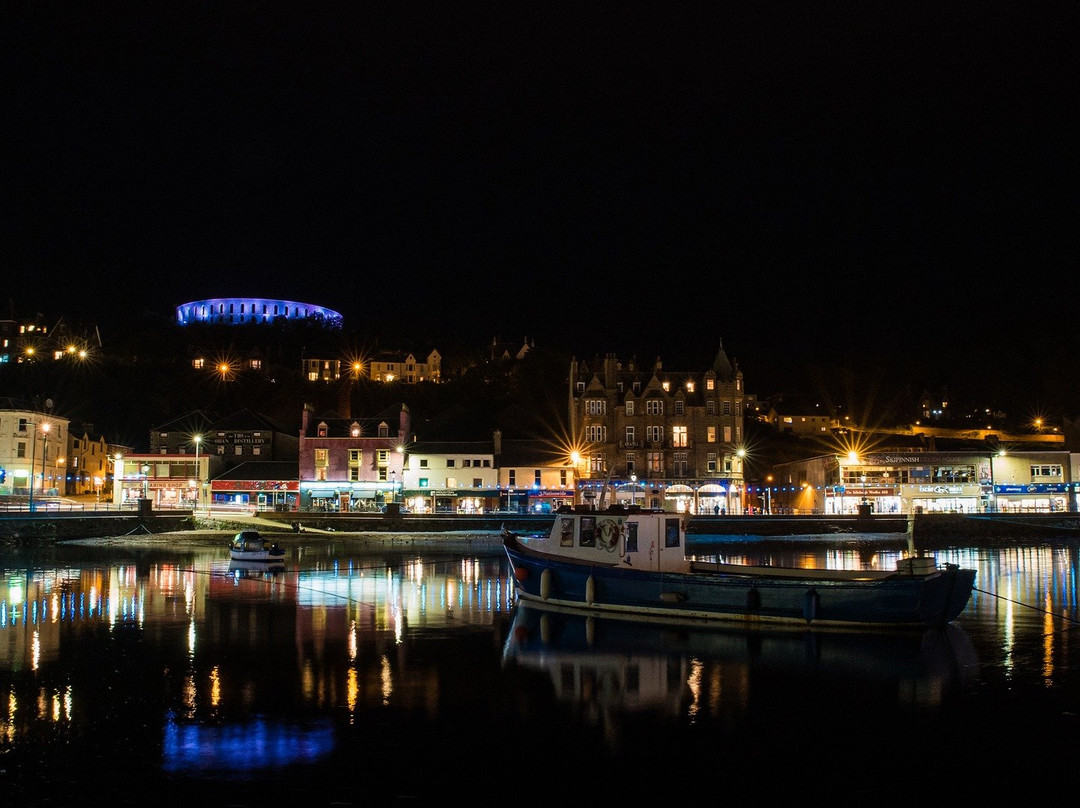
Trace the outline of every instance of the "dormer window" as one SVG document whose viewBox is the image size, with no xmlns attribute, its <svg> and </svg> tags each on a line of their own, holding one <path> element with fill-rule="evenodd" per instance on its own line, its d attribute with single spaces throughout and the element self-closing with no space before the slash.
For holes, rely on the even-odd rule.
<svg viewBox="0 0 1080 808">
<path fill-rule="evenodd" d="M 662 382 L 662 387 L 665 392 L 670 392 L 670 382 L 666 380 Z"/>
<path fill-rule="evenodd" d="M 328 437 L 328 425 L 324 422 L 320 422 L 317 426 L 317 437 Z"/>
<path fill-rule="evenodd" d="M 353 421 L 350 427 L 350 433 L 353 438 L 357 438 L 361 436 L 361 429 L 359 423 Z"/>
</svg>

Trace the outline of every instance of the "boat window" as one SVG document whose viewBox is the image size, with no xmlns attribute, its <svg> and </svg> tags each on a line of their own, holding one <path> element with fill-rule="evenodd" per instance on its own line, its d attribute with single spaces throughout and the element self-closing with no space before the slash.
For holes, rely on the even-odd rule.
<svg viewBox="0 0 1080 808">
<path fill-rule="evenodd" d="M 665 548 L 672 548 L 680 546 L 680 519 L 665 519 Z"/>
<path fill-rule="evenodd" d="M 595 547 L 595 531 L 596 521 L 595 517 L 588 517 L 581 517 L 580 533 L 579 540 L 579 546 L 584 547 Z"/>
<path fill-rule="evenodd" d="M 571 517 L 560 519 L 560 546 L 565 547 L 572 547 L 574 540 L 574 519 Z"/>
<path fill-rule="evenodd" d="M 625 526 L 624 552 L 629 553 L 638 551 L 638 523 L 634 522 L 627 522 Z"/>
</svg>

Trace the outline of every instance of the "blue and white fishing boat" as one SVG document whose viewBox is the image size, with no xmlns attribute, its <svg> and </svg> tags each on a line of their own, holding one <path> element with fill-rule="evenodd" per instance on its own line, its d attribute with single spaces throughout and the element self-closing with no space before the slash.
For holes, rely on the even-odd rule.
<svg viewBox="0 0 1080 808">
<path fill-rule="evenodd" d="M 733 621 L 745 624 L 799 624 L 817 627 L 940 627 L 952 621 L 964 610 L 974 585 L 975 571 L 950 564 L 938 565 L 934 558 L 917 555 L 901 559 L 893 570 L 855 570 L 741 565 L 696 558 L 685 555 L 685 516 L 668 512 L 612 508 L 558 513 L 548 534 L 528 537 L 503 528 L 503 545 L 513 569 L 517 598 L 549 607 L 570 607 L 610 615 L 687 621 Z"/>
</svg>

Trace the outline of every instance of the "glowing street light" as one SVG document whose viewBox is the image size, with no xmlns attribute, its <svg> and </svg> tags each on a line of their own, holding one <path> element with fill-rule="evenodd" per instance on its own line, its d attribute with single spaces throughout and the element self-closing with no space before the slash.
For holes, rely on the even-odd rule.
<svg viewBox="0 0 1080 808">
<path fill-rule="evenodd" d="M 201 489 L 202 487 L 201 474 L 199 462 L 200 446 L 202 439 L 202 435 L 195 435 L 193 439 L 195 444 L 195 478 L 196 486 L 195 507 L 197 510 L 201 503 Z"/>
<path fill-rule="evenodd" d="M 123 489 L 122 483 L 123 471 L 123 454 L 117 453 L 114 457 L 113 490 L 113 501 L 119 504 Z"/>
<path fill-rule="evenodd" d="M 36 439 L 32 434 L 31 439 L 31 451 L 32 449 L 29 477 L 28 506 L 29 511 L 34 511 L 33 494 L 36 459 Z"/>
<path fill-rule="evenodd" d="M 42 479 L 41 486 L 43 493 L 45 490 L 45 478 L 46 470 L 47 448 L 48 434 L 50 430 L 51 426 L 48 422 L 42 424 L 43 459 L 42 460 Z"/>
</svg>

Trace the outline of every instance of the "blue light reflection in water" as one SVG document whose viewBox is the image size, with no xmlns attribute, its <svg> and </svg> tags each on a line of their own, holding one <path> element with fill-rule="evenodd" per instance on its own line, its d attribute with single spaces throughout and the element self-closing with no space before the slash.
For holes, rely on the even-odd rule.
<svg viewBox="0 0 1080 808">
<path fill-rule="evenodd" d="M 167 772 L 197 772 L 204 775 L 217 772 L 244 775 L 279 769 L 283 766 L 316 762 L 331 752 L 336 744 L 332 722 L 324 720 L 305 726 L 257 717 L 250 720 L 233 722 L 222 725 L 180 722 L 171 711 L 165 721 L 162 769 Z"/>
</svg>

